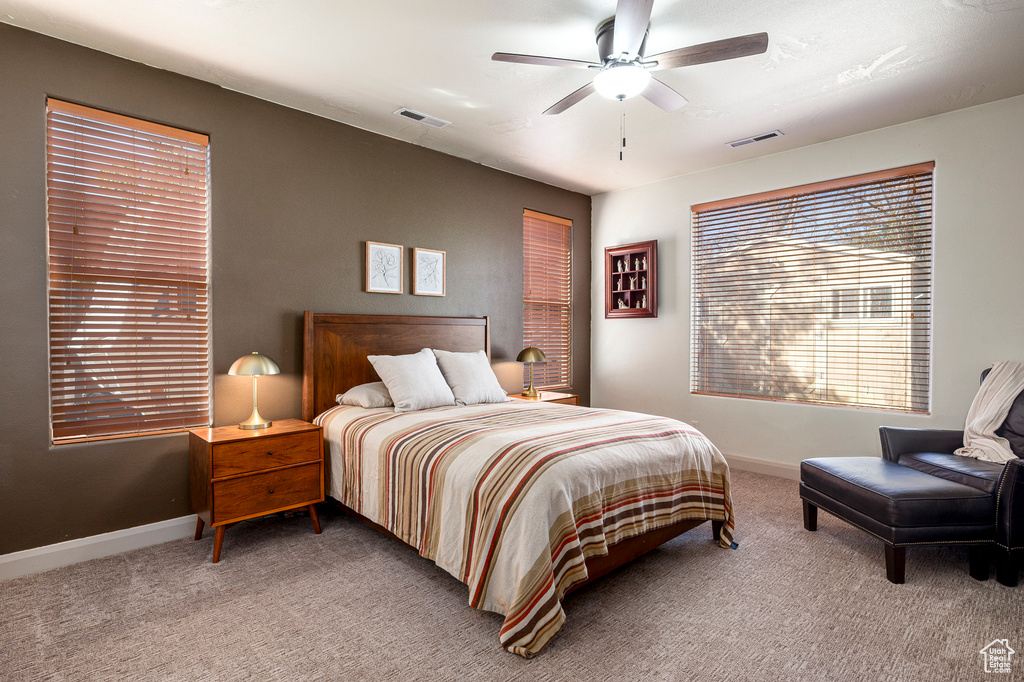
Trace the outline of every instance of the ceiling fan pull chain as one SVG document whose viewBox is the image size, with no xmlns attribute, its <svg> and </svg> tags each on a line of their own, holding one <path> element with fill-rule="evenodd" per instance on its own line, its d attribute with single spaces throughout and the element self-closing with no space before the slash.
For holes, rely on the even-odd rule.
<svg viewBox="0 0 1024 682">
<path fill-rule="evenodd" d="M 626 145 L 625 130 L 625 104 L 623 100 L 622 104 L 623 108 L 621 112 L 620 127 L 620 137 L 621 141 L 620 150 L 620 161 L 624 160 L 623 159 L 623 151 Z"/>
</svg>

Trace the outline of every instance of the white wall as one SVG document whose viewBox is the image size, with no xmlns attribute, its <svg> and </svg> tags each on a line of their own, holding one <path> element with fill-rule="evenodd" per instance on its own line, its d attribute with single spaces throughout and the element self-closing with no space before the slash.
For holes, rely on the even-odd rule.
<svg viewBox="0 0 1024 682">
<path fill-rule="evenodd" d="M 1024 151 L 1024 95 L 897 126 L 593 197 L 592 404 L 665 415 L 695 424 L 727 454 L 793 466 L 807 456 L 880 455 L 877 427 L 882 424 L 930 428 L 960 428 L 975 393 L 980 371 L 996 360 L 1024 360 Z M 932 386 L 931 414 L 926 416 L 865 409 L 825 407 L 691 395 L 689 389 L 690 206 L 695 204 L 932 160 L 935 164 Z M 603 309 L 603 248 L 648 239 L 659 240 L 659 306 L 657 319 L 605 319 Z"/>
</svg>

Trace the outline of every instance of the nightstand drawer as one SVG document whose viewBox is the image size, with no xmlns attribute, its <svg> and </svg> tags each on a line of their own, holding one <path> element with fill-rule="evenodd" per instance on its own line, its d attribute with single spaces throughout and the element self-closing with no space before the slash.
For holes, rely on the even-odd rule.
<svg viewBox="0 0 1024 682">
<path fill-rule="evenodd" d="M 291 464 L 318 460 L 320 456 L 319 449 L 320 431 L 311 431 L 307 433 L 291 434 L 215 444 L 212 449 L 212 477 L 217 478 Z"/>
<path fill-rule="evenodd" d="M 239 519 L 305 503 L 319 502 L 322 498 L 320 468 L 320 462 L 306 465 L 245 476 L 224 481 L 213 481 L 213 524 Z"/>
</svg>

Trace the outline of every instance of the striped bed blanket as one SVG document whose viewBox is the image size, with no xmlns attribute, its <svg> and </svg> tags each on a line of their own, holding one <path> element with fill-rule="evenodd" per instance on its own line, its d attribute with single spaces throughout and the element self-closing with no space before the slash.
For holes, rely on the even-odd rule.
<svg viewBox="0 0 1024 682">
<path fill-rule="evenodd" d="M 677 420 L 636 413 L 541 403 L 514 402 L 434 409 L 396 414 L 391 408 L 333 407 L 315 420 L 323 426 L 329 462 L 329 496 L 390 531 L 468 586 L 470 606 L 505 615 L 499 641 L 507 650 L 529 658 L 540 651 L 565 622 L 561 599 L 568 587 L 587 577 L 585 559 L 606 554 L 610 545 L 629 537 L 687 519 L 722 521 L 721 546 L 731 545 L 734 528 L 728 466 L 718 449 L 700 432 Z"/>
</svg>

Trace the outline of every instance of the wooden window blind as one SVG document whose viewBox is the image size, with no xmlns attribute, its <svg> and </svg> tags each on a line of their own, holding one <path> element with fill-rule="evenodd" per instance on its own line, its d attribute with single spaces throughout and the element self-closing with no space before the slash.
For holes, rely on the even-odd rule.
<svg viewBox="0 0 1024 682">
<path fill-rule="evenodd" d="M 929 412 L 932 243 L 933 162 L 693 207 L 692 392 L 701 394 L 887 409 L 924 413 Z"/>
<path fill-rule="evenodd" d="M 49 98 L 47 105 L 47 176 L 51 425 L 54 443 L 176 430 L 210 424 L 209 210 L 208 137 Z"/>
<path fill-rule="evenodd" d="M 548 362 L 533 365 L 535 388 L 565 388 L 571 385 L 571 258 L 572 222 L 568 220 L 525 209 L 523 222 L 524 266 L 523 274 L 524 288 L 524 346 L 534 346 L 540 348 L 548 358 Z M 530 371 L 527 366 L 524 376 Z"/>
</svg>

